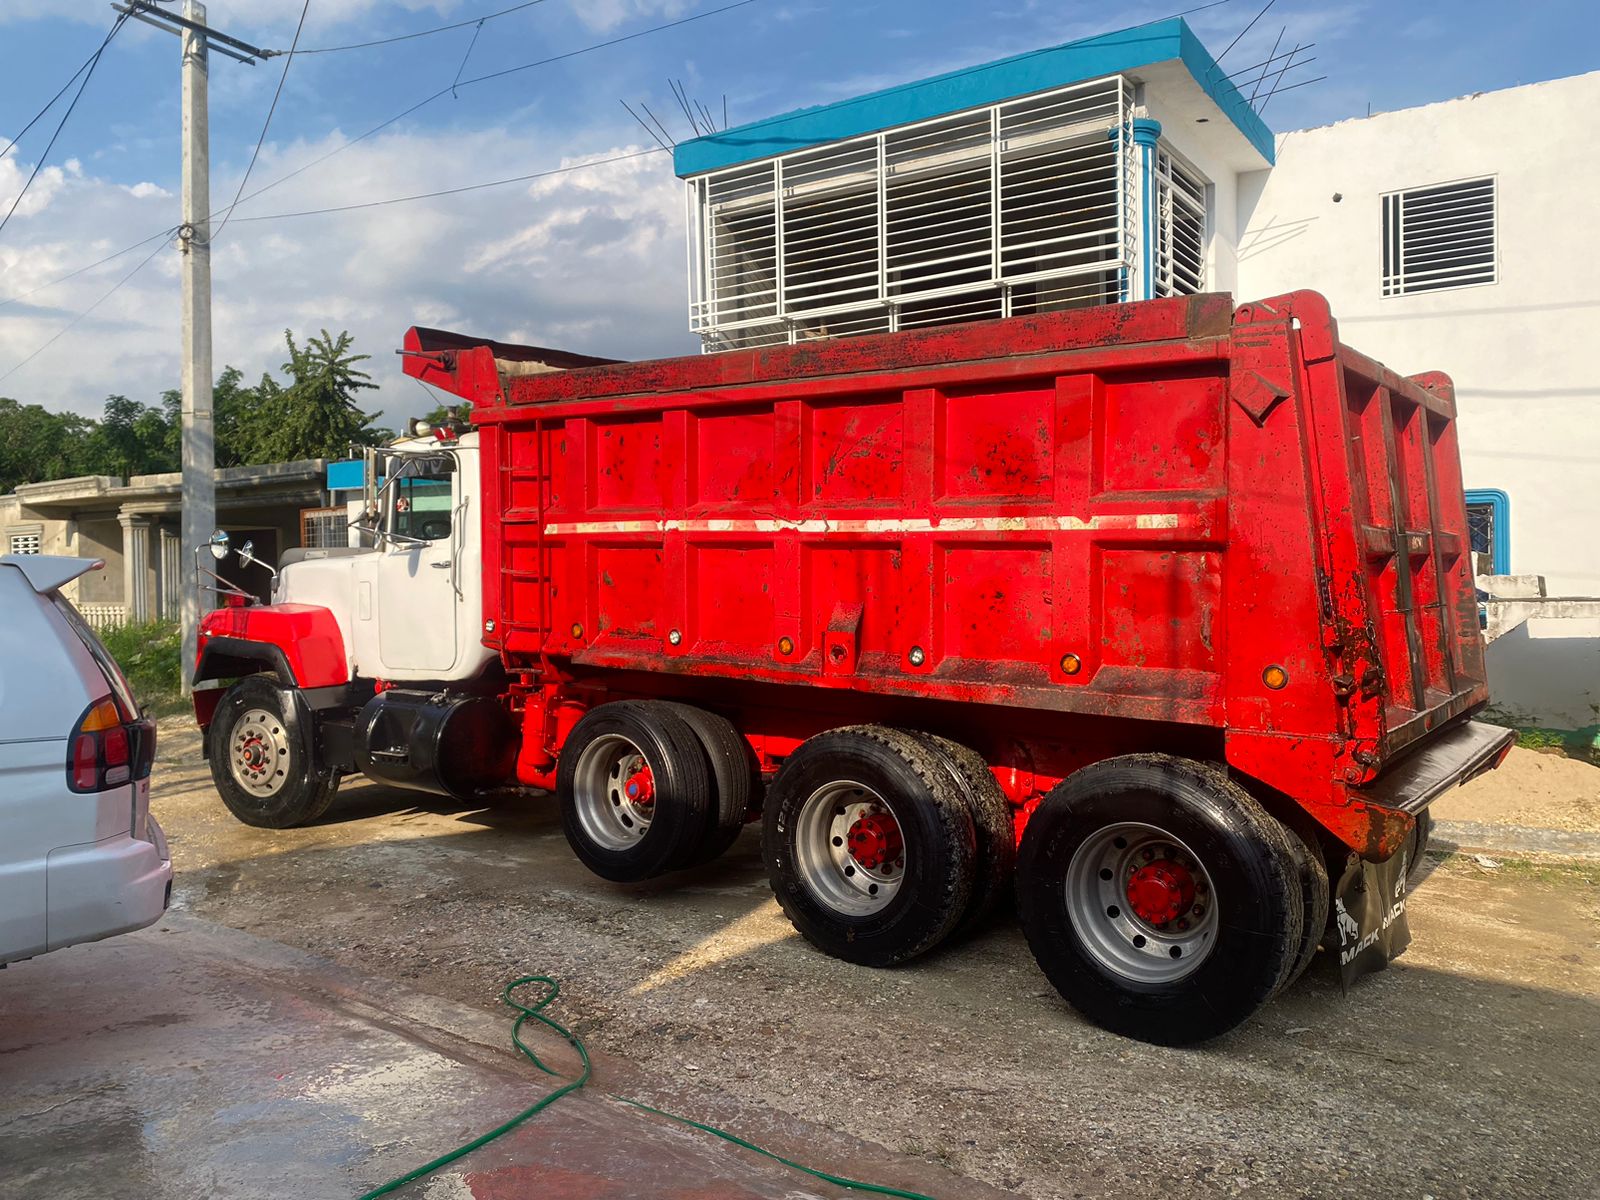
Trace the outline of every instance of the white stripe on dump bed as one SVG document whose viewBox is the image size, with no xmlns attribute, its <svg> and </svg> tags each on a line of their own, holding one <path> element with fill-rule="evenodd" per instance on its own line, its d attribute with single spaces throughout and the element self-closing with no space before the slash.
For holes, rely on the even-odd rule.
<svg viewBox="0 0 1600 1200">
<path fill-rule="evenodd" d="M 775 533 L 790 531 L 806 534 L 844 533 L 899 534 L 967 532 L 1070 532 L 1104 530 L 1155 530 L 1180 528 L 1180 513 L 1155 513 L 1151 514 L 1113 514 L 1082 518 L 1067 516 L 1031 517 L 836 519 L 682 519 L 555 522 L 545 525 L 544 534 L 550 537 L 679 532 L 694 533 Z"/>
</svg>

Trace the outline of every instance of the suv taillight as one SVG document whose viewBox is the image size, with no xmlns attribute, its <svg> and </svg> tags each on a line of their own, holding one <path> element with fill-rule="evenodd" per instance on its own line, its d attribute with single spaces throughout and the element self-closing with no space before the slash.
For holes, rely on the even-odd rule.
<svg viewBox="0 0 1600 1200">
<path fill-rule="evenodd" d="M 71 737 L 67 764 L 68 788 L 77 793 L 94 793 L 117 787 L 148 776 L 154 756 L 155 730 L 153 721 L 126 718 L 113 698 L 107 697 L 90 705 L 81 717 Z"/>
</svg>

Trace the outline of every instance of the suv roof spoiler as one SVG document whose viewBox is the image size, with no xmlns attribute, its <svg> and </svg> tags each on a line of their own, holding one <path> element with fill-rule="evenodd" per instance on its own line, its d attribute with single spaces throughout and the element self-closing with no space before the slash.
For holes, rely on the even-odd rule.
<svg viewBox="0 0 1600 1200">
<path fill-rule="evenodd" d="M 0 556 L 0 564 L 17 567 L 38 593 L 53 591 L 89 572 L 105 568 L 104 560 L 79 557 L 29 554 Z"/>
</svg>

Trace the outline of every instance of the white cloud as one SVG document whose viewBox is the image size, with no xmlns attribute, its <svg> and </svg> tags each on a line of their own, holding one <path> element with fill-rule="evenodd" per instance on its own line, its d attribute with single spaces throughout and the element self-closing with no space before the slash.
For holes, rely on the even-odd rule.
<svg viewBox="0 0 1600 1200">
<path fill-rule="evenodd" d="M 618 357 L 692 353 L 696 345 L 687 331 L 682 191 L 665 154 L 655 154 L 480 192 L 321 216 L 228 223 L 213 249 L 215 365 L 236 364 L 251 378 L 283 362 L 282 330 L 350 329 L 383 391 L 371 405 L 398 421 L 424 401 L 392 353 L 409 324 L 422 324 Z M 169 248 L 40 356 L 0 383 L 0 394 L 97 415 L 105 395 L 120 392 L 151 403 L 178 379 L 178 251 Z M 614 145 L 587 155 L 567 154 L 547 130 L 518 127 L 463 133 L 403 133 L 362 142 L 240 208 L 239 218 L 397 196 L 629 154 L 641 146 Z M 176 199 L 159 189 L 87 176 L 55 187 L 26 225 L 15 221 L 0 244 L 0 303 L 177 222 Z M 0 376 L 102 295 L 150 250 L 145 248 L 17 303 L 0 306 Z M 252 181 L 269 181 L 343 142 L 336 133 L 325 140 L 265 147 Z M 227 203 L 238 180 L 222 175 L 213 180 L 213 202 Z M 10 177 L 0 162 L 0 193 Z"/>
<path fill-rule="evenodd" d="M 688 13 L 695 6 L 688 0 L 587 0 L 574 0 L 571 6 L 573 11 L 585 25 L 595 30 L 608 31 L 626 22 L 645 17 L 675 19 Z"/>
<path fill-rule="evenodd" d="M 123 188 L 136 199 L 144 199 L 153 197 L 168 198 L 173 194 L 152 181 L 142 181 L 134 185 Z"/>
</svg>

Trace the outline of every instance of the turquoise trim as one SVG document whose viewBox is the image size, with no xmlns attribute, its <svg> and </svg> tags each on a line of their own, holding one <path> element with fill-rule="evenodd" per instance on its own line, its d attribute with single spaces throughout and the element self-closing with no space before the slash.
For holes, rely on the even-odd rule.
<svg viewBox="0 0 1600 1200">
<path fill-rule="evenodd" d="M 1155 151 L 1162 129 L 1161 122 L 1148 118 L 1135 118 L 1132 123 L 1132 139 L 1139 149 L 1141 224 L 1141 272 L 1142 292 L 1139 299 L 1155 299 L 1155 262 L 1157 242 L 1155 194 Z"/>
<path fill-rule="evenodd" d="M 1194 79 L 1270 165 L 1274 160 L 1274 137 L 1181 17 L 1164 20 L 929 78 L 827 105 L 799 110 L 677 144 L 674 154 L 675 174 L 685 177 L 1003 101 L 1087 80 L 1133 71 L 1157 63 L 1180 59 Z"/>
<path fill-rule="evenodd" d="M 1510 574 L 1510 547 L 1509 498 L 1505 491 L 1498 489 L 1469 489 L 1465 491 L 1466 504 L 1489 505 L 1492 513 L 1492 542 L 1490 548 L 1496 572 L 1502 574 Z"/>
</svg>

